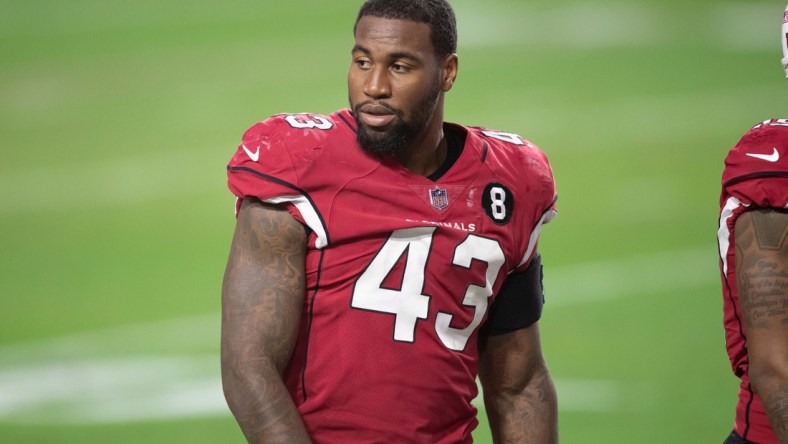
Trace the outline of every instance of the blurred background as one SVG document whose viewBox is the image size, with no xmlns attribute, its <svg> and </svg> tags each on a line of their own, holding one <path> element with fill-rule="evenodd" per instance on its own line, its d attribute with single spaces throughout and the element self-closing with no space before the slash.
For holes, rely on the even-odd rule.
<svg viewBox="0 0 788 444">
<path fill-rule="evenodd" d="M 234 223 L 232 196 L 226 188 L 225 166 L 246 127 L 279 112 L 331 112 L 347 105 L 346 76 L 358 1 L 277 2 L 266 0 L 212 1 L 0 0 L 0 443 L 189 443 L 244 442 L 223 400 L 219 377 L 219 333 L 220 285 Z M 561 438 L 565 443 L 720 443 L 732 426 L 737 383 L 725 358 L 716 246 L 719 182 L 725 154 L 752 124 L 771 117 L 786 117 L 788 86 L 780 66 L 779 26 L 786 1 L 502 0 L 454 0 L 459 26 L 460 76 L 447 101 L 447 120 L 519 133 L 541 147 L 551 159 L 559 189 L 559 217 L 544 229 L 541 240 L 547 302 L 541 325 L 545 353 L 558 388 Z M 478 443 L 490 442 L 484 422 L 475 434 Z"/>
</svg>

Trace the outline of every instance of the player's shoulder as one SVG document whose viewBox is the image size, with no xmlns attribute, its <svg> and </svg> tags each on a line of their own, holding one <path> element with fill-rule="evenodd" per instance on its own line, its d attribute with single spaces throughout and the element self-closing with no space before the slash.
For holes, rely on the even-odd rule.
<svg viewBox="0 0 788 444">
<path fill-rule="evenodd" d="M 725 170 L 723 174 L 723 183 L 738 177 L 747 175 L 774 172 L 783 172 L 788 171 L 788 119 L 780 119 L 776 118 L 760 122 L 748 130 L 728 153 L 725 160 Z"/>
<path fill-rule="evenodd" d="M 343 146 L 341 139 L 353 131 L 339 131 L 342 120 L 349 118 L 345 114 L 349 114 L 345 109 L 329 115 L 314 113 L 285 113 L 272 116 L 254 124 L 243 133 L 242 139 L 228 165 L 229 168 L 249 167 L 269 171 L 281 169 L 288 165 L 297 166 L 311 163 L 322 152 L 321 148 L 330 145 Z M 328 142 L 333 139 L 335 143 Z"/>
<path fill-rule="evenodd" d="M 316 113 L 285 113 L 277 114 L 256 123 L 246 130 L 243 137 L 244 141 L 265 138 L 273 138 L 282 139 L 291 138 L 303 140 L 327 137 L 342 124 L 342 120 L 347 118 L 345 109 L 328 115 Z"/>
<path fill-rule="evenodd" d="M 552 181 L 552 171 L 546 154 L 535 144 L 518 134 L 509 132 L 481 127 L 466 127 L 469 133 L 476 141 L 473 145 L 481 147 L 483 162 L 498 175 L 509 176 L 516 178 L 521 178 L 527 175 L 539 177 Z"/>
<path fill-rule="evenodd" d="M 277 114 L 256 123 L 247 129 L 244 133 L 235 155 L 231 160 L 231 165 L 251 161 L 257 164 L 282 162 L 286 160 L 313 158 L 317 150 L 329 146 L 343 146 L 342 137 L 353 137 L 353 131 L 341 131 L 342 128 L 350 128 L 350 121 L 352 117 L 347 110 L 341 110 L 328 115 L 316 113 L 287 113 Z"/>
<path fill-rule="evenodd" d="M 748 146 L 755 145 L 762 143 L 772 143 L 780 145 L 785 148 L 788 143 L 788 118 L 772 118 L 758 123 L 749 129 L 742 137 L 737 146 L 742 145 Z"/>
<path fill-rule="evenodd" d="M 500 220 L 496 215 L 496 201 L 508 209 L 505 214 L 517 213 L 522 216 L 517 218 L 531 230 L 534 223 L 542 218 L 540 223 L 547 223 L 555 214 L 555 203 L 558 196 L 552 170 L 545 153 L 536 145 L 518 134 L 481 127 L 467 127 L 470 140 L 465 147 L 480 151 L 480 161 L 483 166 L 479 178 L 487 184 L 482 195 L 483 206 L 494 221 Z M 515 211 L 509 211 L 513 206 Z"/>
</svg>

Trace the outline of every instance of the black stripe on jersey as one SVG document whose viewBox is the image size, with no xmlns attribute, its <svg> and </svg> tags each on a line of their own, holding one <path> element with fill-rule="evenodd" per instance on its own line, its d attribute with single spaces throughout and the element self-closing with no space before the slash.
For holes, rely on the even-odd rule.
<svg viewBox="0 0 788 444">
<path fill-rule="evenodd" d="M 317 207 L 312 199 L 306 191 L 294 185 L 269 175 L 260 172 L 248 167 L 236 166 L 228 166 L 226 170 L 235 172 L 242 171 L 247 172 L 255 175 L 263 179 L 283 186 L 291 189 L 304 196 L 309 202 L 319 219 L 326 237 L 326 244 L 330 245 L 330 239 L 326 224 L 321 214 L 317 211 Z"/>
<path fill-rule="evenodd" d="M 358 131 L 357 130 L 356 127 L 351 124 L 345 117 L 344 115 L 340 113 L 336 113 L 337 116 L 354 132 Z"/>
<path fill-rule="evenodd" d="M 747 437 L 749 432 L 750 426 L 750 414 L 752 405 L 754 398 L 754 393 L 751 384 L 748 384 L 747 390 L 749 395 L 749 399 L 746 406 L 745 413 L 745 429 L 742 434 L 742 438 L 747 441 Z"/>
<path fill-rule="evenodd" d="M 483 151 L 481 161 L 481 163 L 484 163 L 486 159 L 488 151 L 488 145 L 486 141 L 484 142 L 483 143 Z"/>
<path fill-rule="evenodd" d="M 733 178 L 722 185 L 725 187 L 746 180 L 764 177 L 788 177 L 788 171 L 761 171 L 738 176 Z"/>
<path fill-rule="evenodd" d="M 320 284 L 325 249 L 320 249 L 320 256 L 317 269 L 315 290 L 313 292 L 309 300 L 309 304 L 307 316 L 307 324 L 305 334 L 305 343 L 303 361 L 301 372 L 302 396 L 303 402 L 306 402 L 307 398 L 306 383 L 306 372 L 308 360 L 311 331 L 315 301 Z"/>
</svg>

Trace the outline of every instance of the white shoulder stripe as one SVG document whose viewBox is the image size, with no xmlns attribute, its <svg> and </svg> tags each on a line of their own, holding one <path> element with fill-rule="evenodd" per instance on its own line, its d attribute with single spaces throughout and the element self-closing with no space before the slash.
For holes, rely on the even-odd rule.
<svg viewBox="0 0 788 444">
<path fill-rule="evenodd" d="M 328 242 L 327 234 L 325 230 L 316 208 L 312 204 L 304 195 L 294 195 L 292 196 L 280 196 L 264 200 L 265 203 L 278 204 L 288 202 L 293 204 L 301 214 L 310 229 L 316 234 L 317 238 L 315 244 L 316 248 L 321 249 L 327 246 Z"/>
<path fill-rule="evenodd" d="M 535 248 L 539 235 L 540 235 L 543 224 L 550 222 L 554 218 L 557 213 L 555 209 L 551 208 L 543 214 L 533 230 L 530 236 L 528 246 L 526 251 L 523 257 L 517 267 L 519 267 L 526 263 L 530 258 Z"/>
<path fill-rule="evenodd" d="M 719 254 L 723 264 L 723 275 L 727 275 L 728 264 L 727 259 L 727 254 L 730 247 L 731 238 L 731 234 L 727 224 L 728 220 L 732 217 L 736 209 L 742 206 L 747 206 L 738 199 L 734 197 L 730 197 L 727 201 L 721 212 L 719 222 L 718 236 Z"/>
</svg>

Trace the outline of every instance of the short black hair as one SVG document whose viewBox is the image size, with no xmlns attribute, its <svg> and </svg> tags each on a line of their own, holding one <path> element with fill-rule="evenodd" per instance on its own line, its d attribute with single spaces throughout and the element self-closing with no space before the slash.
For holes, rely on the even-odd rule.
<svg viewBox="0 0 788 444">
<path fill-rule="evenodd" d="M 367 0 L 360 9 L 354 27 L 354 35 L 361 17 L 369 16 L 388 19 L 403 20 L 425 23 L 430 27 L 431 42 L 436 56 L 442 58 L 456 52 L 457 42 L 456 19 L 452 7 L 444 0 Z"/>
</svg>

